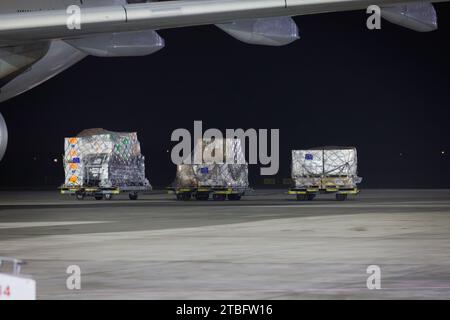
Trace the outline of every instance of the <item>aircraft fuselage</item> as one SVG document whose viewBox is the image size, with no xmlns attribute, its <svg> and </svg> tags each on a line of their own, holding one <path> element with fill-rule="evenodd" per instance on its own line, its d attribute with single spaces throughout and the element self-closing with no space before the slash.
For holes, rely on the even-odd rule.
<svg viewBox="0 0 450 320">
<path fill-rule="evenodd" d="M 81 2 L 85 2 L 87 1 L 73 0 L 2 0 L 0 3 L 0 13 L 3 14 L 9 13 L 30 12 L 43 11 L 63 9 L 64 8 L 71 4 L 81 4 Z"/>
</svg>

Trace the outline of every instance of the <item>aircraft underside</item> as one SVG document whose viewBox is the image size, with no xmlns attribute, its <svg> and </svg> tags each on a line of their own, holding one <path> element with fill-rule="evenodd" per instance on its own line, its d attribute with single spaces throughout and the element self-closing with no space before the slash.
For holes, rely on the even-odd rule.
<svg viewBox="0 0 450 320">
<path fill-rule="evenodd" d="M 32 89 L 70 67 L 89 55 L 101 57 L 147 56 L 164 48 L 165 42 L 158 34 L 156 30 L 168 28 L 207 24 L 213 24 L 231 36 L 242 42 L 255 45 L 278 46 L 288 45 L 300 38 L 297 25 L 291 17 L 297 15 L 350 10 L 367 8 L 370 4 L 380 3 L 382 17 L 404 27 L 423 32 L 437 30 L 437 19 L 433 4 L 426 2 L 411 2 L 403 5 L 401 0 L 381 0 L 377 1 L 355 0 L 220 0 L 161 1 L 123 0 L 1 0 L 0 5 L 0 103 Z M 67 21 L 68 14 L 67 7 L 75 4 L 81 7 L 80 28 L 69 29 Z M 0 120 L 0 160 L 2 150 L 6 148 L 6 125 Z"/>
</svg>

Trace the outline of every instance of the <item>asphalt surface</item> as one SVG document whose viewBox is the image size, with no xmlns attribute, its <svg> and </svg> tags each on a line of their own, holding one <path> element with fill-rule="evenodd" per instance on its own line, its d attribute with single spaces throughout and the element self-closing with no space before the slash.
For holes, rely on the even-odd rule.
<svg viewBox="0 0 450 320">
<path fill-rule="evenodd" d="M 22 270 L 37 280 L 38 299 L 400 299 L 450 299 L 450 190 L 365 190 L 360 195 L 345 202 L 336 202 L 332 196 L 322 196 L 312 201 L 298 202 L 281 190 L 259 190 L 238 201 L 181 202 L 161 192 L 144 195 L 138 201 L 130 201 L 124 195 L 110 201 L 87 199 L 81 201 L 53 192 L 0 192 L 0 256 L 19 258 L 29 262 Z M 68 290 L 66 286 L 66 268 L 75 264 L 81 268 L 81 290 Z M 367 267 L 375 264 L 381 269 L 381 289 L 368 290 L 367 283 Z"/>
</svg>

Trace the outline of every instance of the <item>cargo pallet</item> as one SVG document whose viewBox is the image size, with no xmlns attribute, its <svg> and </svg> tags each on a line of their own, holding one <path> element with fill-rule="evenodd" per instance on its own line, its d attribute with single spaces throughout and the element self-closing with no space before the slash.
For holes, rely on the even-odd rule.
<svg viewBox="0 0 450 320">
<path fill-rule="evenodd" d="M 245 192 L 250 189 L 244 188 L 215 187 L 197 187 L 175 188 L 170 187 L 166 188 L 169 194 L 175 194 L 177 199 L 183 201 L 188 201 L 193 198 L 199 201 L 208 201 L 212 193 L 212 199 L 216 201 L 223 201 L 227 200 L 234 201 L 239 201 L 245 194 Z"/>
<path fill-rule="evenodd" d="M 288 194 L 291 195 L 296 195 L 298 201 L 305 201 L 309 200 L 310 201 L 314 199 L 317 194 L 325 194 L 336 193 L 336 201 L 345 201 L 349 195 L 356 195 L 361 191 L 356 187 L 349 188 L 331 187 L 322 188 L 316 187 L 310 187 L 306 188 L 293 188 L 289 189 Z"/>
<path fill-rule="evenodd" d="M 86 197 L 93 197 L 97 200 L 111 200 L 113 196 L 123 193 L 129 192 L 129 200 L 137 200 L 139 193 L 152 190 L 151 187 L 141 186 L 131 187 L 122 187 L 124 188 L 116 187 L 66 187 L 64 186 L 60 188 L 61 194 L 68 194 L 76 197 L 77 200 L 82 200 Z"/>
</svg>

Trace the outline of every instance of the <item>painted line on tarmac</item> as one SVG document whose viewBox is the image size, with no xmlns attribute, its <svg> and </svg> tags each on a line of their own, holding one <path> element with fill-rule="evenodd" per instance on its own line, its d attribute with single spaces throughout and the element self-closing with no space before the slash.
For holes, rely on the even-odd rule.
<svg viewBox="0 0 450 320">
<path fill-rule="evenodd" d="M 247 205 L 241 207 L 252 208 L 378 208 L 383 207 L 388 208 L 392 207 L 393 208 L 436 208 L 449 207 L 450 209 L 450 204 L 421 205 L 413 204 L 378 204 L 356 205 L 335 205 L 337 204 L 323 205 L 306 204 L 302 205 L 287 205 L 281 204 L 283 205 Z"/>
<path fill-rule="evenodd" d="M 124 200 L 122 201 L 83 201 L 75 202 L 71 201 L 67 202 L 62 201 L 54 202 L 12 202 L 0 203 L 0 207 L 21 206 L 57 206 L 74 205 L 78 205 L 82 206 L 87 205 L 94 205 L 117 204 L 131 204 L 129 205 L 141 203 L 172 203 L 177 201 L 173 200 L 174 201 L 166 200 L 168 201 L 160 200 L 150 200 L 136 201 Z"/>
<path fill-rule="evenodd" d="M 137 201 L 123 200 L 114 200 L 112 201 L 70 201 L 66 202 L 62 201 L 54 202 L 8 202 L 0 204 L 0 208 L 4 207 L 51 206 L 57 207 L 64 206 L 100 206 L 120 204 L 122 205 L 127 204 L 131 207 L 134 205 L 145 204 L 176 204 L 180 205 L 185 204 L 190 207 L 234 208 L 238 207 L 245 208 L 445 208 L 450 207 L 450 203 L 442 201 L 426 203 L 422 202 L 412 202 L 376 203 L 369 203 L 365 204 L 355 203 L 346 204 L 342 203 L 337 204 L 335 203 L 326 204 L 316 203 L 289 204 L 253 204 L 249 201 L 243 201 L 239 204 L 235 203 L 230 203 L 224 204 L 213 201 L 198 202 L 194 201 L 181 202 L 176 200 L 141 200 Z"/>
<path fill-rule="evenodd" d="M 54 222 L 48 221 L 50 222 L 14 222 L 0 223 L 0 229 L 10 229 L 21 228 L 44 227 L 65 226 L 76 225 L 96 224 L 107 223 L 111 223 L 115 221 L 70 221 L 58 222 Z"/>
</svg>

